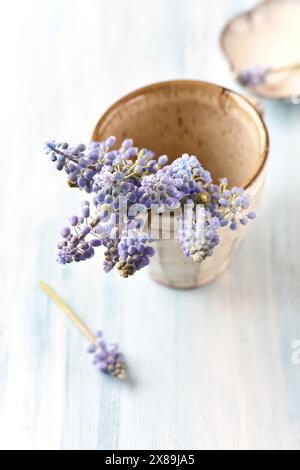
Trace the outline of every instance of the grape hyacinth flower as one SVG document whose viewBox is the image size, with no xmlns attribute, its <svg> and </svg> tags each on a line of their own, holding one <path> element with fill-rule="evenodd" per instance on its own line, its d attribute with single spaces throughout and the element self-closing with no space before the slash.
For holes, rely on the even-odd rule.
<svg viewBox="0 0 300 470">
<path fill-rule="evenodd" d="M 88 349 L 88 353 L 93 354 L 93 364 L 102 372 L 111 376 L 122 380 L 126 378 L 127 374 L 127 370 L 124 355 L 120 352 L 117 344 L 113 344 L 107 345 L 103 338 L 103 334 L 99 330 L 96 334 L 97 339 L 90 345 Z"/>
<path fill-rule="evenodd" d="M 92 200 L 83 202 L 80 214 L 71 216 L 68 225 L 61 230 L 61 238 L 58 243 L 58 260 L 62 265 L 87 260 L 94 256 L 96 248 L 101 246 L 105 249 L 103 268 L 108 274 L 115 266 L 122 277 L 130 276 L 148 265 L 155 252 L 142 226 L 150 211 L 162 213 L 166 210 L 172 211 L 190 207 L 192 216 L 189 226 L 185 220 L 179 220 L 179 236 L 182 249 L 185 255 L 197 262 L 201 262 L 211 255 L 220 242 L 221 228 L 226 227 L 233 230 L 255 218 L 255 213 L 249 210 L 250 198 L 242 188 L 235 187 L 229 188 L 227 178 L 222 178 L 217 184 L 213 181 L 210 172 L 204 169 L 196 156 L 184 154 L 168 165 L 168 157 L 163 155 L 156 159 L 154 153 L 146 148 L 138 149 L 131 139 L 125 139 L 118 148 L 116 138 L 112 136 L 101 142 L 91 142 L 88 147 L 82 144 L 72 147 L 67 144 L 50 141 L 45 144 L 45 152 L 55 164 L 58 170 L 64 170 L 67 175 L 69 185 L 91 194 Z M 198 205 L 203 209 L 198 219 Z M 199 225 L 203 229 L 199 233 Z"/>
<path fill-rule="evenodd" d="M 74 215 L 69 218 L 70 226 L 65 226 L 60 232 L 62 239 L 57 243 L 58 251 L 58 262 L 62 264 L 68 264 L 73 261 L 78 262 L 88 259 L 94 256 L 94 248 L 102 245 L 101 239 L 94 231 L 95 227 L 99 225 L 100 219 L 99 215 L 95 214 L 95 216 L 91 218 L 90 211 L 90 203 L 86 200 L 82 206 L 82 215 L 80 216 Z"/>
<path fill-rule="evenodd" d="M 142 175 L 154 173 L 166 163 L 165 156 L 158 161 L 153 159 L 153 152 L 145 148 L 140 150 L 133 146 L 133 141 L 129 139 L 124 140 L 119 149 L 114 149 L 116 142 L 115 136 L 111 136 L 103 142 L 92 142 L 88 148 L 84 144 L 80 144 L 74 147 L 70 147 L 67 143 L 59 143 L 53 140 L 46 142 L 44 148 L 46 153 L 55 164 L 57 170 L 64 170 L 68 178 L 68 184 L 72 187 L 76 187 L 89 193 L 110 190 L 107 192 L 110 196 L 114 188 L 107 187 L 112 181 L 119 182 L 128 181 L 132 183 L 138 182 Z"/>
<path fill-rule="evenodd" d="M 218 218 L 221 227 L 225 227 L 228 225 L 231 230 L 237 230 L 239 223 L 242 225 L 247 225 L 248 220 L 253 220 L 257 215 L 253 212 L 247 212 L 250 205 L 250 198 L 242 188 L 234 187 L 228 190 L 228 182 L 226 178 L 223 178 L 220 182 L 220 184 L 212 199 L 216 200 L 211 211 L 212 215 Z"/>
<path fill-rule="evenodd" d="M 186 205 L 186 210 L 182 217 L 179 217 L 179 237 L 182 250 L 185 256 L 190 258 L 195 262 L 203 262 L 207 257 L 212 255 L 214 249 L 220 242 L 220 238 L 218 233 L 219 221 L 217 217 L 211 218 L 209 213 L 199 206 L 196 210 L 191 203 L 191 205 Z"/>
<path fill-rule="evenodd" d="M 90 330 L 75 313 L 56 293 L 52 288 L 43 281 L 38 281 L 41 288 L 71 320 L 89 341 L 90 345 L 87 352 L 94 354 L 93 364 L 98 368 L 98 370 L 106 374 L 121 380 L 125 379 L 127 375 L 127 369 L 124 356 L 120 351 L 117 344 L 107 345 L 103 338 L 102 332 L 98 332 L 95 336 Z"/>
<path fill-rule="evenodd" d="M 248 87 L 253 88 L 266 84 L 267 75 L 269 71 L 269 69 L 258 66 L 260 65 L 255 65 L 255 66 L 243 69 L 243 70 L 238 74 L 237 79 L 241 85 Z"/>
<path fill-rule="evenodd" d="M 106 273 L 110 272 L 119 261 L 120 260 L 119 255 L 118 246 L 119 240 L 117 239 L 112 239 L 108 238 L 103 241 L 103 245 L 105 246 L 104 257 L 103 268 Z"/>
<path fill-rule="evenodd" d="M 247 87 L 254 88 L 266 84 L 269 77 L 272 75 L 273 77 L 277 75 L 281 81 L 282 79 L 282 73 L 286 73 L 291 74 L 298 71 L 300 68 L 300 62 L 296 62 L 294 63 L 286 64 L 286 65 L 267 67 L 263 67 L 259 65 L 254 65 L 250 67 L 245 68 L 238 74 L 236 78 L 240 84 Z"/>
<path fill-rule="evenodd" d="M 211 173 L 203 169 L 198 159 L 195 155 L 190 156 L 187 154 L 183 154 L 182 157 L 176 159 L 171 165 L 172 175 L 177 178 L 182 178 L 184 182 L 188 183 L 193 180 L 200 181 L 204 184 L 211 183 L 212 179 L 210 174 Z"/>
<path fill-rule="evenodd" d="M 104 168 L 101 173 L 94 178 L 93 191 L 96 191 L 95 201 L 99 206 L 103 205 L 106 209 L 110 208 L 113 210 L 119 210 L 120 197 L 126 197 L 131 204 L 135 203 L 137 201 L 139 184 L 133 180 L 127 178 L 125 173 L 119 170 L 111 172 Z"/>
<path fill-rule="evenodd" d="M 124 234 L 121 239 L 118 245 L 118 249 L 120 260 L 117 267 L 121 276 L 126 278 L 131 275 L 133 275 L 137 271 L 148 265 L 150 261 L 149 258 L 154 255 L 154 250 L 151 246 L 147 245 L 148 237 L 145 233 L 140 233 L 132 231 L 131 230 L 128 234 Z"/>
<path fill-rule="evenodd" d="M 153 205 L 157 206 L 158 212 L 162 212 L 165 208 L 170 209 L 175 209 L 180 206 L 180 202 L 184 195 L 183 191 L 179 189 L 183 186 L 183 180 L 180 178 L 175 178 L 168 174 L 163 170 L 159 170 L 155 175 L 146 176 L 142 179 L 140 188 L 139 189 L 139 202 L 143 205 L 149 210 Z"/>
</svg>

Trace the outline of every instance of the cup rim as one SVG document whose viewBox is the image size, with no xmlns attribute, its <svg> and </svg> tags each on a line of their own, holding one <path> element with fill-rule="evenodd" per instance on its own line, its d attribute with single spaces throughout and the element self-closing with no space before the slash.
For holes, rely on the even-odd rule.
<svg viewBox="0 0 300 470">
<path fill-rule="evenodd" d="M 251 101 L 241 94 L 230 89 L 210 82 L 195 80 L 181 79 L 183 80 L 173 80 L 156 82 L 136 89 L 120 98 L 107 108 L 98 121 L 94 129 L 92 136 L 92 140 L 96 140 L 98 129 L 101 128 L 111 113 L 120 107 L 137 97 L 157 90 L 184 85 L 197 88 L 202 87 L 210 88 L 224 95 L 229 95 L 235 99 L 237 104 L 243 107 L 250 116 L 249 109 L 251 109 L 260 125 L 260 134 L 263 136 L 262 141 L 262 148 L 261 152 L 262 160 L 254 174 L 247 183 L 243 185 L 243 189 L 248 189 L 255 181 L 265 168 L 268 159 L 270 144 L 268 130 L 262 115 Z"/>
</svg>

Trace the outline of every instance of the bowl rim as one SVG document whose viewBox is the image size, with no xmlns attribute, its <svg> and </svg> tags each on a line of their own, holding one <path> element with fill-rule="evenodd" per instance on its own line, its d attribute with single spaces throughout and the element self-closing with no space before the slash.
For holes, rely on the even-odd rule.
<svg viewBox="0 0 300 470">
<path fill-rule="evenodd" d="M 241 18 L 246 17 L 251 17 L 252 13 L 258 8 L 262 6 L 265 1 L 274 1 L 272 0 L 264 0 L 255 4 L 254 6 L 236 14 L 229 18 L 223 27 L 219 36 L 219 45 L 222 52 L 229 66 L 231 73 L 235 75 L 237 72 L 234 67 L 232 59 L 229 56 L 228 51 L 225 45 L 225 37 L 229 31 L 233 23 Z M 248 89 L 254 95 L 258 97 L 273 101 L 279 102 L 283 102 L 290 101 L 293 95 L 289 94 L 275 95 L 270 95 L 260 91 L 253 88 L 249 89 L 249 87 L 244 86 L 245 89 Z"/>
<path fill-rule="evenodd" d="M 93 131 L 91 139 L 93 140 L 97 140 L 96 136 L 98 133 L 99 128 L 101 128 L 111 114 L 120 107 L 137 97 L 155 91 L 178 86 L 201 87 L 209 88 L 220 93 L 222 95 L 228 95 L 235 99 L 236 104 L 243 107 L 244 111 L 251 117 L 251 113 L 249 113 L 249 108 L 254 113 L 260 126 L 258 129 L 262 138 L 261 162 L 256 170 L 247 183 L 242 186 L 244 189 L 248 189 L 255 181 L 264 169 L 268 160 L 270 145 L 269 135 L 267 127 L 262 115 L 252 102 L 243 95 L 228 88 L 210 82 L 195 80 L 182 79 L 182 80 L 159 81 L 136 89 L 129 93 L 123 96 L 106 109 L 99 119 Z"/>
</svg>

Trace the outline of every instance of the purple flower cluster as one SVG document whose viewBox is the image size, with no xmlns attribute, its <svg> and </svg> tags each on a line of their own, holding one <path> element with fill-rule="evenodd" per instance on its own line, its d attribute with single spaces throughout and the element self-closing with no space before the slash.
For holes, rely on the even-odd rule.
<svg viewBox="0 0 300 470">
<path fill-rule="evenodd" d="M 111 136 L 104 142 L 92 142 L 87 150 L 85 144 L 80 144 L 74 147 L 69 147 L 68 143 L 58 143 L 55 141 L 46 142 L 45 147 L 46 154 L 49 154 L 51 160 L 55 163 L 57 170 L 64 170 L 68 177 L 69 186 L 80 188 L 88 193 L 97 191 L 97 185 L 95 188 L 95 177 L 98 178 L 99 174 L 102 170 L 109 170 L 117 165 L 121 162 L 125 165 L 130 166 L 131 158 L 136 156 L 137 152 L 137 148 L 133 147 L 130 139 L 125 140 L 118 150 L 112 150 L 116 143 L 116 138 Z"/>
<path fill-rule="evenodd" d="M 251 88 L 255 88 L 259 86 L 264 85 L 266 82 L 268 71 L 268 69 L 256 65 L 251 67 L 243 69 L 239 74 L 238 73 L 237 79 L 242 85 Z"/>
<path fill-rule="evenodd" d="M 97 339 L 95 343 L 91 345 L 88 349 L 88 353 L 93 354 L 93 364 L 102 372 L 116 378 L 121 379 L 125 379 L 127 375 L 127 370 L 124 355 L 120 352 L 117 344 L 107 345 L 103 338 L 103 335 L 101 331 L 96 333 Z"/>
<path fill-rule="evenodd" d="M 199 181 L 203 184 L 211 183 L 212 179 L 210 173 L 206 170 L 204 170 L 196 156 L 190 156 L 187 154 L 183 154 L 182 157 L 177 158 L 170 166 L 171 167 L 172 175 L 177 178 L 181 178 L 185 184 L 190 185 L 190 182 Z"/>
<path fill-rule="evenodd" d="M 117 268 L 121 276 L 126 278 L 131 275 L 132 275 L 137 271 L 148 265 L 150 261 L 149 258 L 154 255 L 154 249 L 148 245 L 148 238 L 147 234 L 143 233 L 136 233 L 135 231 L 131 231 L 127 234 L 124 234 L 121 239 L 118 245 L 118 251 L 120 259 Z"/>
<path fill-rule="evenodd" d="M 170 209 L 175 209 L 180 206 L 180 202 L 184 195 L 184 193 L 179 189 L 183 183 L 181 179 L 173 177 L 163 170 L 159 170 L 155 175 L 145 176 L 142 180 L 139 190 L 139 202 L 144 205 L 149 209 L 155 205 L 157 208 L 158 212 L 162 212 L 165 208 Z"/>
<path fill-rule="evenodd" d="M 94 218 L 90 217 L 90 203 L 86 200 L 82 206 L 82 216 L 72 215 L 69 220 L 69 225 L 63 228 L 60 233 L 62 238 L 57 244 L 58 250 L 58 261 L 62 264 L 68 264 L 74 261 L 77 262 L 89 259 L 94 256 L 94 248 L 102 245 L 102 241 L 94 231 L 95 227 L 99 224 L 99 216 L 95 216 Z"/>
<path fill-rule="evenodd" d="M 251 201 L 249 197 L 242 188 L 234 187 L 228 190 L 228 182 L 226 178 L 223 178 L 220 182 L 218 189 L 215 194 L 215 199 L 217 199 L 212 210 L 211 211 L 212 215 L 218 218 L 220 222 L 220 226 L 223 227 L 229 226 L 230 230 L 236 230 L 239 224 L 246 226 L 249 220 L 255 219 L 256 215 L 254 212 L 247 212 Z"/>
<path fill-rule="evenodd" d="M 118 238 L 113 239 L 109 238 L 107 238 L 103 240 L 103 246 L 105 247 L 104 256 L 103 268 L 106 273 L 110 272 L 115 266 L 117 264 L 119 260 L 119 256 L 118 245 L 119 241 Z"/>
<path fill-rule="evenodd" d="M 71 216 L 68 225 L 61 230 L 61 239 L 58 243 L 58 261 L 63 264 L 82 261 L 93 257 L 98 246 L 105 247 L 103 270 L 109 273 L 115 266 L 122 277 L 128 277 L 149 264 L 155 250 L 149 245 L 151 241 L 143 228 L 144 218 L 152 208 L 161 213 L 166 210 L 182 209 L 186 204 L 192 213 L 189 225 L 184 217 L 179 217 L 180 242 L 185 255 L 199 262 L 210 256 L 220 240 L 219 229 L 226 226 L 235 231 L 239 224 L 246 225 L 248 221 L 255 218 L 255 213 L 248 211 L 250 199 L 240 187 L 228 188 L 228 182 L 226 178 L 221 179 L 218 184 L 213 183 L 210 173 L 202 167 L 196 156 L 183 155 L 168 166 L 168 158 L 164 155 L 155 160 L 152 150 L 135 148 L 131 139 L 124 140 L 119 148 L 115 149 L 116 141 L 115 137 L 110 137 L 103 142 L 92 142 L 87 149 L 82 143 L 73 148 L 65 143 L 48 142 L 45 147 L 46 152 L 59 170 L 64 170 L 68 176 L 69 185 L 91 194 L 92 200 L 83 202 L 80 214 Z M 198 215 L 198 205 L 203 207 L 205 216 Z"/>
<path fill-rule="evenodd" d="M 211 217 L 211 214 L 206 210 L 199 207 L 195 210 L 192 204 L 185 206 L 185 211 L 183 216 L 179 218 L 179 237 L 182 250 L 185 256 L 192 258 L 193 261 L 197 262 L 201 262 L 213 254 L 213 250 L 220 242 L 220 237 L 218 233 L 219 223 L 219 219 L 216 217 Z"/>
</svg>

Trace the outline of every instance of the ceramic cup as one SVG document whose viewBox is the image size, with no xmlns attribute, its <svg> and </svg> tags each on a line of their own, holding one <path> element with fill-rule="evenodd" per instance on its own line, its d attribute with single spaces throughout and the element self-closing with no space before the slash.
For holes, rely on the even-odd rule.
<svg viewBox="0 0 300 470">
<path fill-rule="evenodd" d="M 238 94 L 216 85 L 204 82 L 180 80 L 158 83 L 139 89 L 120 99 L 106 111 L 97 124 L 92 137 L 93 140 L 103 140 L 111 135 L 115 135 L 119 141 L 129 137 L 133 139 L 136 146 L 154 150 L 157 156 L 167 153 L 170 162 L 184 153 L 196 155 L 205 169 L 210 171 L 214 180 L 227 176 L 230 186 L 244 187 L 251 198 L 251 211 L 256 209 L 264 184 L 268 154 L 268 134 L 261 115 L 249 101 Z M 246 232 L 245 226 L 236 231 L 221 229 L 221 243 L 214 251 L 213 255 L 201 263 L 194 263 L 183 255 L 177 239 L 162 239 L 155 242 L 156 255 L 151 259 L 149 270 L 152 278 L 159 282 L 172 287 L 185 288 L 197 287 L 212 281 L 228 267 L 233 251 Z"/>
</svg>

